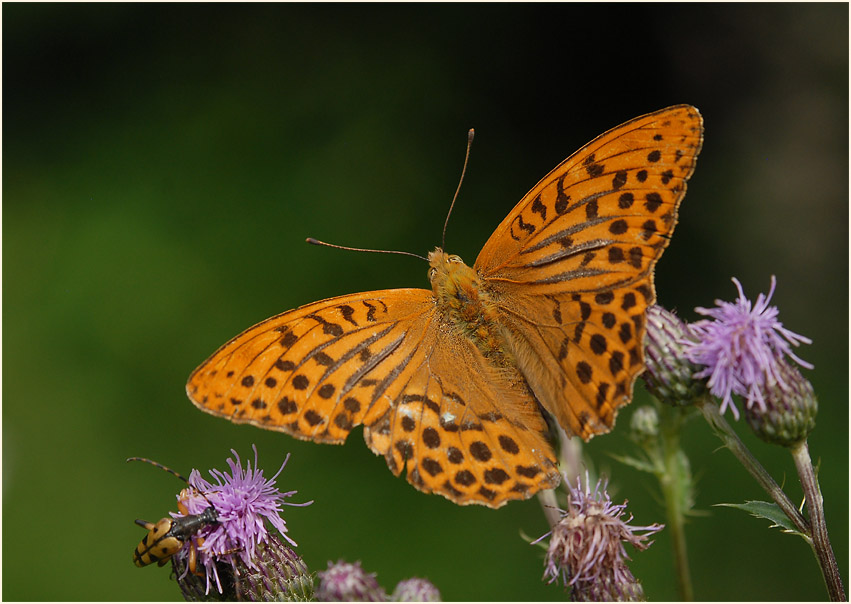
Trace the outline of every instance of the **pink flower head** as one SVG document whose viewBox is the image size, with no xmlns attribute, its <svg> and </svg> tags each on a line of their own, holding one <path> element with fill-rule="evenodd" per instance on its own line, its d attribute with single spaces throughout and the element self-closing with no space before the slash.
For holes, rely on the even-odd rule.
<svg viewBox="0 0 851 604">
<path fill-rule="evenodd" d="M 212 582 L 216 584 L 218 591 L 222 593 L 222 587 L 216 566 L 216 560 L 236 556 L 249 568 L 258 568 L 254 560 L 256 547 L 261 543 L 268 543 L 270 534 L 267 525 L 267 520 L 292 546 L 297 545 L 287 534 L 286 523 L 280 515 L 282 505 L 297 506 L 311 505 L 312 501 L 299 504 L 283 501 L 297 492 L 293 491 L 282 493 L 274 484 L 289 459 L 289 453 L 276 474 L 267 481 L 258 465 L 256 446 L 252 446 L 255 453 L 254 467 L 249 461 L 243 470 L 237 451 L 231 450 L 235 459 L 227 459 L 230 470 L 230 474 L 214 469 L 209 474 L 216 480 L 214 484 L 202 478 L 199 470 L 193 469 L 188 480 L 193 489 L 184 489 L 178 498 L 190 514 L 199 514 L 212 505 L 216 512 L 216 521 L 203 528 L 193 538 L 197 551 L 198 561 L 205 568 L 207 583 L 207 593 Z M 178 554 L 184 561 L 189 554 L 188 543 Z M 172 513 L 175 518 L 184 514 Z"/>
<path fill-rule="evenodd" d="M 365 572 L 361 566 L 360 562 L 350 563 L 340 560 L 335 563 L 329 561 L 327 570 L 318 572 L 319 585 L 315 594 L 317 601 L 324 602 L 337 602 L 341 601 L 362 602 L 382 602 L 388 600 L 388 596 L 378 583 L 375 574 Z"/>
<path fill-rule="evenodd" d="M 698 321 L 690 325 L 698 341 L 683 340 L 687 357 L 691 362 L 706 367 L 695 374 L 695 378 L 709 378 L 708 385 L 712 394 L 722 399 L 721 413 L 729 406 L 737 420 L 740 415 L 732 399 L 733 393 L 744 397 L 749 408 L 756 404 L 760 410 L 765 410 L 764 392 L 777 385 L 786 386 L 779 365 L 785 354 L 805 368 L 812 369 L 812 365 L 793 354 L 791 347 L 804 343 L 810 344 L 811 340 L 786 329 L 777 319 L 779 312 L 775 306 L 768 306 L 777 284 L 773 275 L 768 296 L 760 293 L 754 305 L 745 297 L 740 282 L 733 277 L 739 295 L 735 303 L 716 300 L 716 308 L 696 308 L 697 312 L 712 319 Z"/>
<path fill-rule="evenodd" d="M 550 532 L 541 537 L 538 541 L 551 535 L 546 557 L 544 577 L 550 584 L 561 577 L 564 586 L 571 586 L 574 591 L 573 599 L 612 600 L 635 599 L 640 593 L 641 587 L 626 565 L 629 558 L 624 547 L 626 541 L 639 550 L 645 550 L 652 542 L 644 543 L 648 537 L 662 529 L 665 525 L 631 526 L 632 516 L 623 518 L 627 504 L 613 504 L 602 480 L 598 480 L 594 490 L 590 491 L 590 483 L 586 472 L 584 488 L 579 476 L 574 487 L 569 482 L 568 510 L 560 510 L 562 517 Z"/>
<path fill-rule="evenodd" d="M 439 591 L 429 580 L 423 578 L 413 577 L 400 581 L 397 585 L 390 599 L 391 601 L 400 602 L 438 602 L 442 600 Z"/>
</svg>

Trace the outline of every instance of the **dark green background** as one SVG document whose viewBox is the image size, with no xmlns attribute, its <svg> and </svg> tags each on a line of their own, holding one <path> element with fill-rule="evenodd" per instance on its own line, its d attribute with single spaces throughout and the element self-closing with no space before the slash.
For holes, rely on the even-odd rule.
<svg viewBox="0 0 851 604">
<path fill-rule="evenodd" d="M 290 451 L 293 459 L 278 482 L 315 505 L 285 510 L 288 524 L 310 569 L 322 570 L 330 559 L 360 560 L 388 589 L 410 575 L 428 576 L 452 600 L 544 600 L 565 598 L 561 587 L 543 585 L 541 555 L 519 537 L 546 532 L 538 501 L 514 503 L 498 511 L 463 507 L 417 492 L 364 447 L 359 429 L 344 447 L 321 446 L 213 418 L 194 409 L 183 393 L 190 371 L 231 336 L 267 316 L 317 299 L 365 289 L 427 285 L 425 264 L 411 258 L 352 254 L 307 246 L 307 235 L 343 244 L 425 253 L 440 243 L 440 229 L 460 171 L 467 127 L 478 130 L 470 168 L 447 234 L 447 248 L 471 262 L 493 228 L 540 177 L 589 139 L 629 118 L 679 102 L 697 105 L 706 119 L 706 142 L 672 242 L 657 270 L 658 301 L 691 321 L 694 307 L 736 297 L 730 276 L 738 276 L 752 299 L 777 275 L 776 303 L 785 326 L 815 341 L 798 352 L 817 367 L 806 374 L 819 394 L 821 411 L 809 445 L 820 469 L 830 533 L 846 580 L 848 557 L 848 5 L 763 5 L 130 5 L 3 4 L 3 594 L 4 599 L 116 600 L 179 599 L 167 569 L 133 567 L 130 554 L 144 532 L 132 520 L 165 516 L 182 484 L 154 468 L 123 463 L 127 455 L 149 456 L 179 469 L 222 467 L 231 446 L 247 457 L 253 442 L 270 473 Z M 698 483 L 698 507 L 706 512 L 687 527 L 696 595 L 703 600 L 824 599 L 825 592 L 807 545 L 735 510 L 712 505 L 765 497 L 700 420 L 687 427 L 686 442 Z M 628 453 L 629 407 L 610 436 L 595 439 L 585 451 L 611 477 L 615 501 L 628 498 L 637 524 L 664 521 L 653 481 L 612 460 L 609 453 Z M 668 533 L 631 566 L 653 600 L 676 598 Z M 742 421 L 736 426 L 795 502 L 802 496 L 787 452 L 753 441 Z"/>
</svg>

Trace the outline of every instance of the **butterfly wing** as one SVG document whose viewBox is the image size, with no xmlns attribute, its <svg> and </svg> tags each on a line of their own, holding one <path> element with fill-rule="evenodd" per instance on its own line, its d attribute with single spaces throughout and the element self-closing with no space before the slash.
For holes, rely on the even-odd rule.
<svg viewBox="0 0 851 604">
<path fill-rule="evenodd" d="M 703 120 L 694 106 L 678 105 L 637 118 L 601 135 L 565 160 L 541 181 L 514 208 L 484 245 L 474 265 L 501 303 L 501 310 L 520 368 L 539 400 L 568 432 L 587 439 L 612 427 L 616 410 L 631 400 L 633 381 L 643 369 L 644 310 L 654 302 L 653 267 L 668 243 L 676 221 L 678 208 L 702 144 Z"/>
<path fill-rule="evenodd" d="M 553 452 L 543 435 L 547 428 L 532 396 L 521 377 L 493 371 L 473 345 L 447 328 L 429 290 L 400 289 L 361 293 L 329 299 L 277 315 L 249 329 L 228 342 L 191 374 L 187 386 L 188 397 L 202 410 L 238 423 L 247 423 L 317 442 L 342 443 L 353 427 L 363 423 L 366 442 L 374 452 L 383 456 L 396 476 L 405 468 L 408 481 L 422 491 L 439 493 L 459 504 L 480 503 L 495 508 L 511 499 L 524 498 L 558 483 Z"/>
</svg>

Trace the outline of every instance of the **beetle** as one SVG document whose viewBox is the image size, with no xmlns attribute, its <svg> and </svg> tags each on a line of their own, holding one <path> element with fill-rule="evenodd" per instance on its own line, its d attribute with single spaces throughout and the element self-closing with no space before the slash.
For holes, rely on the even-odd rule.
<svg viewBox="0 0 851 604">
<path fill-rule="evenodd" d="M 137 546 L 134 552 L 133 559 L 136 566 L 143 567 L 155 562 L 161 567 L 190 541 L 188 564 L 189 571 L 198 576 L 204 576 L 197 569 L 197 546 L 203 543 L 203 538 L 191 543 L 192 536 L 207 526 L 218 523 L 218 515 L 212 504 L 198 514 L 189 514 L 183 501 L 198 492 L 206 501 L 206 496 L 192 488 L 182 490 L 178 498 L 178 509 L 183 516 L 176 518 L 166 517 L 154 523 L 138 519 L 134 522 L 149 532 Z M 127 461 L 142 461 L 153 465 L 168 472 L 189 484 L 186 478 L 168 467 L 148 459 L 139 457 L 130 457 Z"/>
</svg>

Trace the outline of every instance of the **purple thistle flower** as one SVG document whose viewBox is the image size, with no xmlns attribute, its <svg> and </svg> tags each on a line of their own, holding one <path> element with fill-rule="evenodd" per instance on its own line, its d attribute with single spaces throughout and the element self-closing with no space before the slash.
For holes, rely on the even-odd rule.
<svg viewBox="0 0 851 604">
<path fill-rule="evenodd" d="M 630 526 L 633 517 L 623 518 L 627 501 L 619 505 L 613 504 L 606 490 L 607 483 L 599 479 L 594 490 L 590 491 L 590 482 L 586 471 L 585 487 L 578 476 L 575 487 L 565 480 L 569 488 L 568 510 L 559 510 L 562 516 L 552 530 L 535 542 L 551 535 L 545 562 L 544 579 L 551 583 L 561 578 L 564 585 L 572 587 L 572 599 L 590 601 L 643 599 L 643 590 L 626 565 L 628 558 L 623 542 L 628 542 L 640 551 L 649 547 L 653 542 L 644 543 L 648 537 L 662 529 L 664 525 L 654 523 L 648 526 Z"/>
<path fill-rule="evenodd" d="M 282 505 L 299 506 L 311 505 L 312 501 L 298 504 L 283 501 L 297 492 L 293 491 L 282 493 L 275 485 L 276 479 L 286 465 L 289 458 L 288 454 L 281 467 L 271 479 L 264 479 L 263 470 L 258 468 L 257 447 L 253 446 L 255 454 L 254 467 L 248 462 L 246 469 L 242 468 L 241 461 L 236 451 L 232 450 L 235 460 L 228 458 L 230 474 L 214 469 L 209 474 L 216 480 L 214 484 L 202 478 L 199 470 L 193 469 L 188 480 L 193 489 L 184 489 L 178 498 L 190 514 L 198 514 L 212 504 L 217 514 L 217 522 L 204 528 L 192 538 L 197 551 L 198 559 L 206 571 L 207 593 L 213 581 L 221 594 L 222 586 L 215 561 L 227 558 L 235 568 L 234 556 L 248 568 L 259 570 L 255 560 L 258 545 L 270 543 L 270 533 L 267 527 L 266 520 L 292 545 L 297 545 L 287 534 L 287 527 L 280 515 Z M 189 554 L 189 542 L 177 556 L 184 563 Z M 181 517 L 181 513 L 172 513 L 172 517 Z"/>
<path fill-rule="evenodd" d="M 721 413 L 730 405 L 735 418 L 739 418 L 739 412 L 732 400 L 732 395 L 736 394 L 745 398 L 748 408 L 754 405 L 765 411 L 764 392 L 775 385 L 786 386 L 779 364 L 786 355 L 803 367 L 813 369 L 812 365 L 793 354 L 791 347 L 805 343 L 810 344 L 812 340 L 786 329 L 777 319 L 779 312 L 775 306 L 768 306 L 777 284 L 773 275 L 768 296 L 760 293 L 754 305 L 746 298 L 739 281 L 733 277 L 739 295 L 735 303 L 716 300 L 716 308 L 696 308 L 697 312 L 712 319 L 698 321 L 690 325 L 692 332 L 700 339 L 696 343 L 689 340 L 682 341 L 690 362 L 706 367 L 695 374 L 695 378 L 709 378 L 708 385 L 712 394 L 722 399 Z"/>
</svg>

